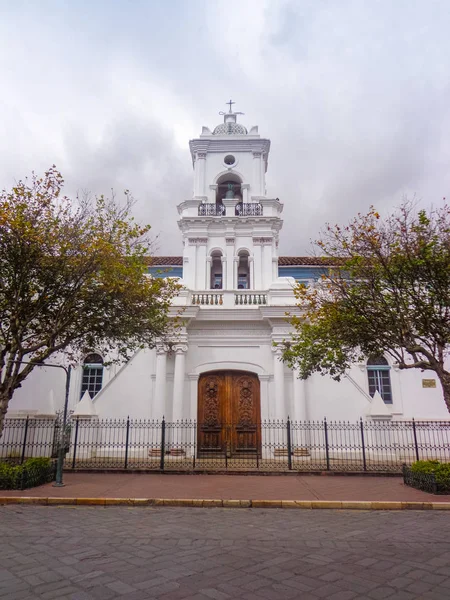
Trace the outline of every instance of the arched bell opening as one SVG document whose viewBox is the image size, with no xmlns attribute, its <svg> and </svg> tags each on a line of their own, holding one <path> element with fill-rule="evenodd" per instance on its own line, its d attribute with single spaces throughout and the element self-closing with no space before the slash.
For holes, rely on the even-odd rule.
<svg viewBox="0 0 450 600">
<path fill-rule="evenodd" d="M 214 250 L 211 255 L 211 264 L 210 285 L 211 289 L 223 289 L 223 271 L 222 258 L 223 256 L 221 250 Z"/>
<path fill-rule="evenodd" d="M 242 193 L 241 189 L 242 181 L 240 177 L 234 173 L 226 173 L 219 178 L 217 182 L 216 200 L 216 204 L 221 204 L 225 198 L 238 198 L 241 202 L 242 198 Z"/>
<path fill-rule="evenodd" d="M 239 262 L 238 260 L 237 286 L 238 289 L 250 289 L 250 275 L 249 256 L 249 252 L 246 250 L 241 250 L 238 253 Z"/>
</svg>

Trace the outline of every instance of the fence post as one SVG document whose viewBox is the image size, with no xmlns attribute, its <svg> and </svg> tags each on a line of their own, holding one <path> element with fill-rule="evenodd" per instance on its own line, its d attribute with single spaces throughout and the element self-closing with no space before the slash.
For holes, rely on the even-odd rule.
<svg viewBox="0 0 450 600">
<path fill-rule="evenodd" d="M 419 452 L 417 439 L 416 426 L 414 418 L 412 418 L 413 433 L 415 449 L 416 459 L 418 461 L 420 460 L 419 456 Z"/>
<path fill-rule="evenodd" d="M 126 434 L 125 451 L 125 455 L 124 468 L 127 469 L 128 465 L 128 451 L 129 441 L 130 423 L 130 419 L 128 415 L 127 419 L 126 428 Z"/>
<path fill-rule="evenodd" d="M 79 417 L 77 417 L 75 427 L 74 445 L 73 454 L 72 465 L 72 469 L 76 468 L 75 467 L 76 461 L 76 455 L 78 438 L 79 424 Z"/>
<path fill-rule="evenodd" d="M 164 471 L 165 450 L 165 420 L 164 415 L 161 424 L 161 443 L 160 454 L 161 452 L 160 461 L 160 471 Z"/>
<path fill-rule="evenodd" d="M 25 458 L 26 448 L 27 437 L 29 424 L 29 416 L 26 417 L 24 435 L 22 447 L 21 460 L 21 464 L 23 464 Z"/>
<path fill-rule="evenodd" d="M 326 418 L 324 418 L 324 426 L 325 446 L 326 456 L 327 470 L 330 470 L 330 460 L 329 451 L 328 434 L 328 430 Z"/>
<path fill-rule="evenodd" d="M 289 416 L 288 416 L 286 428 L 287 428 L 287 439 L 288 459 L 288 469 L 292 471 L 292 457 L 291 436 L 291 422 Z"/>
<path fill-rule="evenodd" d="M 366 457 L 365 448 L 364 428 L 364 427 L 362 418 L 360 418 L 360 425 L 361 437 L 362 449 L 363 463 L 363 467 L 364 471 L 367 471 Z"/>
</svg>

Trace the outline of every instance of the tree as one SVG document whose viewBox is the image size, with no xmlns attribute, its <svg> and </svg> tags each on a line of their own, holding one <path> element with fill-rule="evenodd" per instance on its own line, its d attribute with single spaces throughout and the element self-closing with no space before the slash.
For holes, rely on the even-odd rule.
<svg viewBox="0 0 450 600">
<path fill-rule="evenodd" d="M 346 227 L 327 226 L 316 244 L 322 255 L 322 264 L 327 265 L 321 281 L 313 287 L 297 285 L 295 292 L 300 313 L 289 318 L 294 328 L 292 339 L 284 343 L 283 358 L 292 367 L 297 367 L 303 379 L 315 372 L 330 375 L 338 381 L 354 361 L 361 361 L 367 356 L 385 353 L 391 356 L 401 369 L 417 369 L 434 371 L 441 384 L 447 407 L 450 413 L 450 374 L 447 361 L 450 341 L 450 206 L 444 202 L 443 208 L 418 211 L 413 203 L 405 201 L 394 213 L 384 219 L 372 208 L 367 215 L 358 214 Z"/>
<path fill-rule="evenodd" d="M 92 198 L 86 195 L 76 203 L 61 194 L 64 180 L 54 166 L 41 179 L 33 174 L 30 182 L 20 181 L 9 191 L 0 191 L 0 436 L 9 403 L 15 391 L 30 374 L 37 365 L 63 351 L 73 360 L 88 350 L 95 349 L 113 356 L 115 360 L 125 360 L 140 347 L 153 347 L 157 338 L 164 337 L 169 325 L 168 308 L 178 287 L 174 280 L 146 277 L 146 258 L 152 244 L 148 236 L 150 226 L 138 226 L 131 215 L 133 200 L 127 191 L 122 206 L 114 196 L 108 200 L 103 196 Z"/>
</svg>

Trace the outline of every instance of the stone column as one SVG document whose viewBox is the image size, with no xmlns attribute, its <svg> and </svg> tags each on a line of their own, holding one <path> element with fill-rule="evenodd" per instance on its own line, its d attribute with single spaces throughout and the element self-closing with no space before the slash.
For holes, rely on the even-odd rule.
<svg viewBox="0 0 450 600">
<path fill-rule="evenodd" d="M 173 415 L 172 417 L 174 421 L 179 421 L 183 419 L 184 415 L 183 407 L 184 403 L 185 364 L 186 353 L 188 348 L 187 345 L 175 345 L 173 349 L 175 353 L 174 380 L 173 391 Z"/>
<path fill-rule="evenodd" d="M 299 378 L 299 373 L 297 369 L 292 370 L 293 376 L 293 400 L 292 413 L 291 418 L 295 421 L 305 421 L 307 418 L 306 395 L 305 390 L 305 380 Z"/>
<path fill-rule="evenodd" d="M 155 387 L 154 404 L 152 414 L 154 420 L 161 420 L 165 414 L 166 386 L 167 364 L 167 348 L 163 345 L 158 345 L 156 348 L 157 357 L 156 358 L 156 376 Z"/>
<path fill-rule="evenodd" d="M 285 413 L 285 397 L 284 374 L 284 364 L 281 360 L 282 351 L 278 348 L 272 348 L 273 354 L 273 369 L 274 375 L 275 397 L 275 419 L 280 420 L 286 420 L 287 416 Z"/>
</svg>

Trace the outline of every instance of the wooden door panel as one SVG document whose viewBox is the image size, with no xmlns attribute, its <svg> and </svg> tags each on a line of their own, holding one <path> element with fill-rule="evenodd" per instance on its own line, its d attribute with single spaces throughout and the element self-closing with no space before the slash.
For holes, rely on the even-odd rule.
<svg viewBox="0 0 450 600">
<path fill-rule="evenodd" d="M 226 401 L 226 384 L 224 375 L 218 374 L 212 374 L 202 377 L 199 382 L 198 413 L 199 417 L 198 422 L 199 449 L 203 451 L 218 452 L 222 451 L 224 443 L 224 412 Z"/>
<path fill-rule="evenodd" d="M 252 373 L 234 372 L 209 372 L 201 376 L 199 380 L 198 393 L 198 444 L 199 452 L 226 452 L 231 455 L 235 453 L 254 453 L 260 450 L 260 405 L 259 382 L 258 377 Z"/>
<path fill-rule="evenodd" d="M 232 447 L 235 452 L 248 452 L 252 453 L 256 452 L 258 448 L 259 416 L 259 380 L 254 374 L 240 374 L 234 376 L 232 384 L 233 390 L 231 399 L 233 424 L 232 437 Z"/>
</svg>

